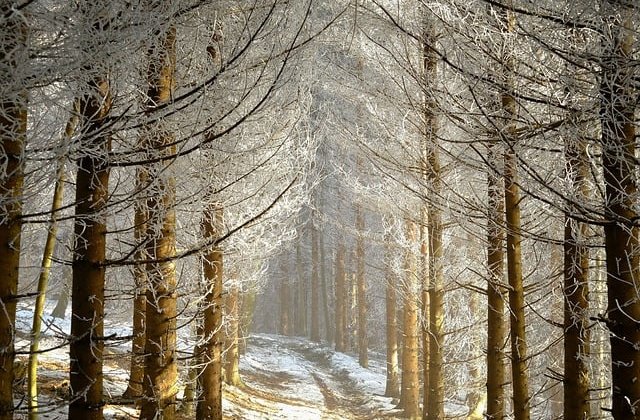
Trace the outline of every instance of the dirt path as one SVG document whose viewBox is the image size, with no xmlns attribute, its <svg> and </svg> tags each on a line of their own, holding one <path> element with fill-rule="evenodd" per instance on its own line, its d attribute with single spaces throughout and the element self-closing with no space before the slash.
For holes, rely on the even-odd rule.
<svg viewBox="0 0 640 420">
<path fill-rule="evenodd" d="M 283 359 L 295 361 L 294 366 L 286 363 L 282 366 L 273 366 L 266 369 L 253 367 L 244 372 L 248 386 L 254 388 L 252 392 L 259 394 L 262 399 L 268 398 L 275 402 L 294 405 L 305 404 L 318 410 L 317 419 L 368 419 L 395 418 L 396 410 L 389 410 L 381 401 L 382 397 L 373 395 L 366 390 L 352 378 L 347 370 L 332 363 L 333 352 L 329 349 L 303 340 L 283 338 L 277 341 L 261 336 L 250 338 L 249 345 L 254 351 L 261 349 L 267 353 L 262 359 L 263 364 L 269 355 L 276 353 Z M 290 418 L 285 415 L 277 418 Z M 295 370 L 294 375 L 288 370 Z"/>
</svg>

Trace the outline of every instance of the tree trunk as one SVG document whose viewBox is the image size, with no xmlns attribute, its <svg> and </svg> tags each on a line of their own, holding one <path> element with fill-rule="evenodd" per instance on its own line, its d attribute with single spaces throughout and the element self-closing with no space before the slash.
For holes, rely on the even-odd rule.
<svg viewBox="0 0 640 420">
<path fill-rule="evenodd" d="M 501 129 L 500 136 L 506 144 L 504 156 L 505 210 L 506 217 L 507 273 L 509 288 L 509 302 L 511 349 L 511 363 L 513 390 L 513 407 L 515 420 L 528 420 L 530 416 L 530 405 L 528 389 L 527 354 L 525 308 L 521 252 L 520 189 L 518 182 L 517 158 L 516 149 L 515 123 L 517 116 L 517 103 L 513 93 L 514 85 L 513 75 L 514 69 L 514 59 L 508 51 L 509 45 L 505 42 L 503 55 L 502 70 L 503 85 L 505 90 L 500 95 L 503 117 L 502 121 L 496 121 Z M 505 37 L 510 33 L 514 32 L 516 24 L 513 12 L 502 10 L 503 33 Z"/>
<path fill-rule="evenodd" d="M 57 213 L 63 205 L 65 176 L 64 158 L 60 158 L 58 164 L 55 187 L 51 207 L 51 212 L 38 281 L 38 294 L 36 299 L 34 311 L 29 354 L 28 373 L 28 404 L 30 420 L 38 420 L 38 389 L 37 378 L 38 354 L 42 320 L 53 256 L 55 248 L 58 223 L 58 217 Z M 79 103 L 75 100 L 73 112 L 65 128 L 63 146 L 69 141 L 74 132 L 79 121 L 78 109 Z"/>
<path fill-rule="evenodd" d="M 3 153 L 3 169 L 0 178 L 0 198 L 4 204 L 2 208 L 2 217 L 0 221 L 0 305 L 2 309 L 0 313 L 0 420 L 12 419 L 14 406 L 13 393 L 15 348 L 14 343 L 15 332 L 16 298 L 19 276 L 22 202 L 23 196 L 24 161 L 23 156 L 27 125 L 27 97 L 25 91 L 2 97 L 0 108 L 0 143 Z M 0 8 L 3 18 L 2 36 L 1 40 L 3 47 L 0 51 L 0 63 L 14 73 L 15 69 L 24 65 L 27 59 L 27 29 L 24 23 L 24 16 L 16 10 L 14 2 L 4 2 Z M 23 77 L 19 74 L 11 74 L 11 78 Z M 11 84 L 11 80 L 4 80 L 2 84 Z"/>
<path fill-rule="evenodd" d="M 358 312 L 357 308 L 358 304 L 357 299 L 357 284 L 356 273 L 354 269 L 347 277 L 349 284 L 349 296 L 348 313 L 345 318 L 348 319 L 347 336 L 347 347 L 346 351 L 349 352 L 353 350 L 358 351 Z M 351 254 L 351 267 L 355 266 L 355 250 Z"/>
<path fill-rule="evenodd" d="M 284 256 L 281 265 L 280 294 L 280 334 L 287 336 L 291 335 L 291 324 L 290 315 L 291 311 L 290 288 L 291 284 L 289 278 L 289 272 L 286 260 Z"/>
<path fill-rule="evenodd" d="M 367 309 L 366 290 L 364 233 L 365 224 L 363 211 L 359 205 L 356 206 L 356 230 L 357 234 L 356 243 L 356 266 L 357 300 L 357 331 L 358 335 L 357 339 L 358 343 L 358 358 L 360 366 L 368 368 L 368 346 L 367 323 Z"/>
<path fill-rule="evenodd" d="M 497 175 L 498 161 L 495 144 L 489 144 L 487 148 L 487 159 L 490 165 L 487 176 L 488 190 L 487 229 L 487 266 L 488 270 L 487 293 L 487 381 L 486 385 L 487 393 L 487 418 L 493 420 L 501 420 L 505 418 L 505 411 L 504 407 L 505 395 L 506 368 L 505 361 L 506 326 L 504 312 L 506 288 L 504 282 L 504 242 L 505 238 L 504 223 L 504 189 L 501 176 Z"/>
<path fill-rule="evenodd" d="M 230 385 L 237 386 L 241 385 L 241 379 L 239 373 L 239 294 L 239 287 L 233 284 L 229 289 L 225 301 L 225 307 L 227 316 L 226 339 L 225 374 L 225 382 Z"/>
<path fill-rule="evenodd" d="M 423 171 L 428 194 L 426 206 L 427 210 L 428 261 L 429 283 L 429 334 L 428 387 L 428 406 L 424 407 L 426 418 L 434 420 L 444 418 L 444 393 L 443 360 L 444 336 L 443 332 L 444 312 L 444 285 L 442 263 L 443 253 L 441 212 L 436 201 L 441 194 L 441 173 L 438 141 L 437 139 L 438 123 L 435 113 L 437 106 L 435 99 L 435 87 L 437 76 L 438 57 L 434 48 L 437 40 L 433 26 L 428 17 L 425 23 L 422 48 L 423 56 L 424 86 L 426 94 L 424 102 L 424 144 Z"/>
<path fill-rule="evenodd" d="M 296 248 L 296 271 L 297 277 L 295 285 L 296 285 L 295 314 L 295 336 L 305 336 L 307 332 L 307 324 L 306 315 L 307 311 L 306 292 L 306 281 L 304 275 L 304 269 L 302 255 L 301 238 L 299 238 Z"/>
<path fill-rule="evenodd" d="M 199 362 L 202 367 L 198 377 L 200 394 L 198 398 L 196 413 L 196 419 L 222 419 L 222 349 L 223 273 L 223 253 L 220 247 L 216 245 L 209 248 L 202 257 L 203 271 L 206 291 L 202 308 L 202 337 L 204 341 L 198 349 Z M 203 215 L 202 224 L 203 237 L 209 242 L 223 235 L 223 209 L 218 204 L 209 204 Z"/>
<path fill-rule="evenodd" d="M 588 233 L 588 225 L 573 219 L 573 215 L 579 210 L 569 202 L 565 213 L 564 250 L 564 385 L 564 418 L 590 418 L 590 380 L 589 375 L 590 335 L 588 327 L 589 321 L 589 287 L 588 282 L 589 250 L 585 243 Z M 588 199 L 588 179 L 590 171 L 585 142 L 582 138 L 574 138 L 565 143 L 565 164 L 568 177 L 578 200 Z"/>
<path fill-rule="evenodd" d="M 637 218 L 636 150 L 635 113 L 636 104 L 635 75 L 633 60 L 634 46 L 633 7 L 622 6 L 607 0 L 605 13 L 613 10 L 622 14 L 622 21 L 608 21 L 605 33 L 612 31 L 612 39 L 605 40 L 605 46 L 601 85 L 601 107 L 602 147 L 605 188 L 605 211 L 608 221 L 604 228 L 606 256 L 608 295 L 607 323 L 610 330 L 613 388 L 612 403 L 612 414 L 615 419 L 640 419 L 640 381 L 637 376 L 640 363 L 640 304 L 637 287 L 640 272 L 639 268 L 640 260 Z"/>
<path fill-rule="evenodd" d="M 512 144 L 505 153 L 505 207 L 507 231 L 507 267 L 509 287 L 510 333 L 511 337 L 511 363 L 513 387 L 514 415 L 515 420 L 529 420 L 529 406 L 527 368 L 527 346 L 525 332 L 526 327 L 525 314 L 525 305 L 523 281 L 521 251 L 520 192 L 517 179 L 517 157 Z M 513 97 L 503 98 L 508 107 L 515 107 L 515 101 Z"/>
<path fill-rule="evenodd" d="M 70 385 L 72 397 L 68 413 L 69 419 L 102 419 L 103 392 L 103 379 L 102 375 L 103 353 L 104 281 L 105 281 L 106 221 L 104 211 L 107 205 L 109 194 L 108 184 L 109 178 L 108 154 L 111 147 L 111 138 L 104 130 L 104 120 L 110 110 L 111 104 L 109 82 L 104 79 L 95 79 L 89 88 L 89 93 L 81 99 L 80 110 L 84 123 L 82 146 L 81 150 L 87 154 L 79 157 L 77 164 L 74 231 L 75 241 L 73 264 L 71 333 L 72 339 L 70 346 Z"/>
<path fill-rule="evenodd" d="M 135 291 L 133 303 L 132 331 L 133 337 L 129 379 L 127 388 L 122 397 L 137 399 L 142 396 L 143 391 L 145 334 L 147 278 L 146 270 L 143 263 L 137 263 L 133 268 Z M 145 250 L 146 244 L 144 243 L 148 214 L 144 197 L 136 196 L 134 204 L 134 243 L 136 247 L 134 259 L 139 262 L 148 259 Z M 149 178 L 146 169 L 141 167 L 136 169 L 136 188 L 137 194 L 141 194 L 145 189 Z"/>
<path fill-rule="evenodd" d="M 430 300 L 429 291 L 430 287 L 429 262 L 429 251 L 427 225 L 428 223 L 428 214 L 427 210 L 424 206 L 421 210 L 420 243 L 420 282 L 421 292 L 420 296 L 421 302 L 421 315 L 419 324 L 421 328 L 422 360 L 423 406 L 423 419 L 428 418 L 428 412 L 429 402 L 431 398 L 429 386 L 430 382 Z"/>
<path fill-rule="evenodd" d="M 434 206 L 430 206 L 428 227 L 429 237 L 429 252 L 430 260 L 429 269 L 430 273 L 429 302 L 430 315 L 429 324 L 429 395 L 428 418 L 435 420 L 444 418 L 444 389 L 443 366 L 444 333 L 443 329 L 444 315 L 444 284 L 442 270 L 442 229 L 440 211 Z"/>
<path fill-rule="evenodd" d="M 324 236 L 321 231 L 319 239 L 320 257 L 320 268 L 321 294 L 325 328 L 325 339 L 329 345 L 333 342 L 333 332 L 334 326 L 332 323 L 329 307 L 329 294 L 327 282 L 326 263 L 326 252 L 324 240 Z"/>
<path fill-rule="evenodd" d="M 390 242 L 391 238 L 388 233 L 385 237 L 385 257 L 386 291 L 385 309 L 386 313 L 386 379 L 385 396 L 395 398 L 400 397 L 399 367 L 398 364 L 398 351 L 396 305 L 396 283 L 392 268 L 392 254 Z"/>
<path fill-rule="evenodd" d="M 514 416 L 515 420 L 524 420 L 529 419 L 529 406 L 527 368 L 527 346 L 525 334 L 526 325 L 525 316 L 525 305 L 523 281 L 521 254 L 520 193 L 517 183 L 517 157 L 511 149 L 505 153 L 505 206 L 507 226 L 507 258 L 509 290 L 510 333 L 511 337 L 511 363 L 513 386 Z"/>
<path fill-rule="evenodd" d="M 403 323 L 404 337 L 403 344 L 404 348 L 403 353 L 400 408 L 404 409 L 404 417 L 411 419 L 420 419 L 419 395 L 420 391 L 419 380 L 418 316 L 418 306 L 417 299 L 418 283 L 417 258 L 412 249 L 416 242 L 416 227 L 414 222 L 406 221 L 406 235 L 410 248 L 406 250 L 405 261 L 405 277 Z"/>
<path fill-rule="evenodd" d="M 175 264 L 176 245 L 175 180 L 167 169 L 171 161 L 159 161 L 149 165 L 148 172 L 152 194 L 147 200 L 148 222 L 146 233 L 146 252 L 150 261 L 147 265 L 148 287 L 146 295 L 146 335 L 144 351 L 145 369 L 143 385 L 143 398 L 140 419 L 174 419 L 176 410 L 175 401 L 177 375 L 176 332 L 177 300 Z M 150 49 L 148 108 L 167 103 L 171 100 L 175 67 L 175 48 L 176 30 L 172 26 Z M 174 137 L 161 127 L 159 122 L 148 128 L 150 151 L 157 158 L 175 154 Z"/>
<path fill-rule="evenodd" d="M 346 310 L 347 296 L 345 272 L 345 251 L 344 246 L 340 241 L 337 246 L 336 256 L 335 289 L 335 350 L 339 352 L 346 352 Z"/>
<path fill-rule="evenodd" d="M 320 342 L 319 315 L 319 267 L 318 234 L 317 230 L 314 226 L 310 226 L 311 231 L 312 253 L 311 257 L 312 261 L 312 265 L 311 269 L 312 273 L 311 280 L 311 324 L 310 337 L 313 342 Z"/>
</svg>

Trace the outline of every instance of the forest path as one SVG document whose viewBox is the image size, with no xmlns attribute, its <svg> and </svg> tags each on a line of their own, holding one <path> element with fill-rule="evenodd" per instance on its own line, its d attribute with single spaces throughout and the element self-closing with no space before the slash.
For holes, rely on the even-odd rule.
<svg viewBox="0 0 640 420">
<path fill-rule="evenodd" d="M 372 370 L 360 368 L 351 356 L 334 352 L 328 347 L 299 338 L 260 334 L 250 337 L 248 343 L 248 352 L 241 366 L 241 375 L 246 386 L 242 389 L 244 393 L 251 396 L 253 404 L 252 410 L 259 408 L 259 414 L 240 418 L 265 418 L 276 419 L 280 418 L 297 419 L 367 419 L 397 418 L 398 411 L 393 409 L 389 399 L 380 395 L 383 391 L 384 373 L 379 362 Z"/>
</svg>

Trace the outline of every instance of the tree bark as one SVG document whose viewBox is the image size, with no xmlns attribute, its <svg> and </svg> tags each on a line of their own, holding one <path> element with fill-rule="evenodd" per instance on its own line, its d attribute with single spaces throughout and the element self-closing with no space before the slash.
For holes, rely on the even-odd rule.
<svg viewBox="0 0 640 420">
<path fill-rule="evenodd" d="M 366 289 L 365 266 L 364 232 L 365 224 L 363 211 L 359 205 L 356 206 L 356 230 L 357 234 L 356 243 L 356 263 L 357 311 L 357 330 L 358 352 L 359 365 L 367 369 L 368 365 L 368 351 L 367 322 L 367 312 Z"/>
<path fill-rule="evenodd" d="M 311 281 L 311 320 L 310 339 L 315 342 L 320 342 L 319 313 L 319 267 L 318 234 L 317 229 L 313 226 L 311 226 L 311 240 L 312 244 L 311 251 L 312 266 L 311 268 L 312 272 Z"/>
<path fill-rule="evenodd" d="M 77 163 L 74 234 L 75 232 L 75 245 L 73 262 L 71 335 L 73 338 L 70 345 L 70 385 L 72 397 L 68 413 L 69 419 L 101 419 L 103 402 L 103 379 L 102 375 L 103 353 L 104 284 L 105 280 L 106 222 L 104 211 L 107 205 L 109 194 L 109 171 L 108 156 L 111 146 L 111 136 L 102 129 L 111 107 L 110 89 L 109 82 L 105 79 L 98 78 L 91 83 L 87 94 L 80 100 L 80 113 L 83 119 L 84 126 L 81 150 L 86 154 L 80 156 Z"/>
<path fill-rule="evenodd" d="M 505 361 L 506 327 L 504 311 L 507 290 L 504 283 L 504 242 L 505 238 L 504 219 L 504 189 L 502 179 L 496 172 L 502 165 L 498 165 L 498 158 L 495 149 L 497 144 L 487 144 L 487 159 L 490 165 L 487 176 L 488 192 L 487 225 L 487 265 L 488 269 L 487 294 L 487 385 L 487 419 L 502 420 L 505 416 L 505 394 L 506 368 Z"/>
<path fill-rule="evenodd" d="M 589 287 L 588 282 L 589 250 L 585 243 L 588 232 L 588 224 L 573 219 L 578 209 L 569 202 L 565 213 L 564 250 L 564 385 L 564 418 L 590 418 L 590 386 L 589 363 L 590 348 L 589 317 Z M 565 146 L 565 161 L 567 174 L 578 199 L 588 199 L 588 179 L 590 170 L 586 153 L 586 142 L 581 138 L 573 138 Z"/>
<path fill-rule="evenodd" d="M 504 174 L 507 258 L 507 274 L 509 286 L 509 304 L 511 348 L 511 361 L 513 396 L 514 420 L 528 420 L 530 416 L 530 402 L 528 392 L 527 346 L 526 337 L 525 302 L 523 282 L 521 249 L 520 190 L 518 182 L 518 159 L 516 149 L 515 123 L 517 116 L 517 103 L 513 93 L 514 87 L 513 73 L 515 64 L 512 55 L 507 51 L 510 46 L 505 43 L 504 48 L 502 66 L 502 75 L 503 88 L 500 94 L 500 102 L 502 109 L 502 120 L 497 124 L 500 129 L 500 136 L 506 144 L 504 156 Z M 515 31 L 515 15 L 511 11 L 501 10 L 502 18 L 502 29 L 504 36 Z"/>
<path fill-rule="evenodd" d="M 329 292 L 327 283 L 326 254 L 326 250 L 324 240 L 324 236 L 321 231 L 319 239 L 320 257 L 320 270 L 321 294 L 325 328 L 325 339 L 330 346 L 333 342 L 333 335 L 334 326 L 331 319 L 329 299 Z"/>
<path fill-rule="evenodd" d="M 38 385 L 37 380 L 38 354 L 42 320 L 54 251 L 55 250 L 58 221 L 57 213 L 63 206 L 65 175 L 64 157 L 59 158 L 51 207 L 51 212 L 43 254 L 37 289 L 38 293 L 35 304 L 31 335 L 31 342 L 29 351 L 28 374 L 28 404 L 30 420 L 38 420 Z M 79 121 L 79 102 L 74 100 L 74 108 L 71 116 L 65 128 L 63 142 L 64 147 L 75 131 Z"/>
<path fill-rule="evenodd" d="M 291 333 L 291 323 L 290 316 L 291 310 L 290 289 L 289 272 L 286 260 L 284 256 L 281 265 L 280 294 L 280 329 L 279 333 L 288 337 Z"/>
<path fill-rule="evenodd" d="M 606 257 L 608 296 L 607 322 L 610 332 L 612 371 L 612 414 L 615 419 L 640 419 L 640 381 L 637 376 L 640 363 L 640 301 L 638 297 L 637 284 L 640 277 L 640 258 L 637 220 L 638 216 L 637 207 L 636 152 L 636 132 L 634 123 L 636 110 L 635 73 L 633 64 L 634 42 L 633 7 L 620 6 L 612 1 L 605 1 L 605 12 L 613 11 L 622 13 L 621 20 L 609 17 L 604 32 L 612 31 L 611 38 L 605 41 L 601 86 L 602 159 L 605 184 L 605 211 L 608 221 L 604 228 Z"/>
<path fill-rule="evenodd" d="M 145 370 L 143 385 L 143 398 L 140 419 L 174 419 L 176 410 L 175 401 L 177 375 L 176 332 L 177 298 L 175 264 L 173 260 L 176 253 L 176 227 L 175 198 L 176 190 L 174 178 L 167 169 L 170 161 L 159 161 L 149 165 L 148 172 L 152 194 L 147 200 L 148 222 L 146 233 L 146 252 L 150 262 L 146 265 L 148 280 L 148 287 L 146 295 L 146 335 L 144 351 Z M 152 45 L 149 52 L 149 78 L 148 104 L 150 109 L 158 105 L 167 103 L 171 100 L 174 82 L 176 29 L 171 27 L 156 41 L 160 45 Z M 174 154 L 173 136 L 161 126 L 161 121 L 148 128 L 150 151 L 156 157 L 170 156 Z"/>
<path fill-rule="evenodd" d="M 336 256 L 335 289 L 335 350 L 339 352 L 346 352 L 346 307 L 347 297 L 345 271 L 345 251 L 344 246 L 340 241 L 337 246 Z"/>
<path fill-rule="evenodd" d="M 423 419 L 428 418 L 428 411 L 429 403 L 431 398 L 429 386 L 430 382 L 430 343 L 431 339 L 430 334 L 430 298 L 429 294 L 430 284 L 430 277 L 429 268 L 430 264 L 427 224 L 428 224 L 428 212 L 425 206 L 421 210 L 420 243 L 420 283 L 421 291 L 420 295 L 421 305 L 421 313 L 420 322 L 421 330 L 422 358 L 423 408 Z"/>
<path fill-rule="evenodd" d="M 398 364 L 398 351 L 396 307 L 396 289 L 397 285 L 392 270 L 392 254 L 390 242 L 391 238 L 388 233 L 385 238 L 385 251 L 386 297 L 385 301 L 386 321 L 386 377 L 385 396 L 396 398 L 400 397 L 399 367 Z"/>
<path fill-rule="evenodd" d="M 417 294 L 418 288 L 417 265 L 417 258 L 412 249 L 417 239 L 415 222 L 406 221 L 406 235 L 410 248 L 406 250 L 405 261 L 405 273 L 403 324 L 404 335 L 403 344 L 403 354 L 400 408 L 404 409 L 404 417 L 411 419 L 420 419 L 419 395 L 420 391 L 419 380 L 418 318 L 418 311 Z"/>
<path fill-rule="evenodd" d="M 424 198 L 426 200 L 427 220 L 428 263 L 429 285 L 428 293 L 429 305 L 429 333 L 428 388 L 425 383 L 425 394 L 428 394 L 428 405 L 423 408 L 425 417 L 434 420 L 444 418 L 444 393 L 443 358 L 444 336 L 443 332 L 444 312 L 444 285 L 442 265 L 443 250 L 442 235 L 442 216 L 437 201 L 441 194 L 441 172 L 439 152 L 437 141 L 438 122 L 435 113 L 437 106 L 435 99 L 435 85 L 437 77 L 438 57 L 435 52 L 435 46 L 437 39 L 433 25 L 427 16 L 423 36 L 423 43 L 422 47 L 425 97 L 424 104 L 424 153 L 422 165 L 428 196 Z"/>
<path fill-rule="evenodd" d="M 202 308 L 202 345 L 198 347 L 198 361 L 202 367 L 198 377 L 199 384 L 198 388 L 199 392 L 196 410 L 196 419 L 200 420 L 209 419 L 222 419 L 222 349 L 223 273 L 223 251 L 218 245 L 209 248 L 202 257 L 203 271 L 206 291 Z M 203 215 L 202 222 L 202 232 L 206 241 L 211 241 L 223 235 L 223 210 L 220 205 L 213 203 L 208 205 Z"/>
<path fill-rule="evenodd" d="M 239 373 L 239 303 L 239 287 L 236 285 L 231 285 L 226 296 L 225 303 L 225 307 L 227 316 L 226 339 L 225 374 L 225 382 L 230 385 L 237 386 L 241 385 L 241 379 Z"/>
<path fill-rule="evenodd" d="M 0 308 L 0 383 L 0 420 L 12 419 L 14 407 L 13 394 L 15 349 L 14 345 L 17 289 L 19 277 L 22 203 L 23 195 L 24 162 L 23 155 L 25 145 L 27 124 L 27 96 L 25 92 L 18 92 L 2 97 L 0 105 L 0 145 L 3 151 L 4 168 L 0 177 L 0 197 L 3 203 L 0 224 Z M 22 76 L 18 73 L 26 63 L 27 39 L 27 28 L 20 13 L 12 10 L 16 5 L 12 2 L 4 2 L 0 8 L 0 12 L 4 18 L 1 29 L 3 47 L 0 51 L 0 62 L 11 72 L 10 79 L 17 79 Z M 12 83 L 6 80 L 2 83 Z"/>
<path fill-rule="evenodd" d="M 304 270 L 302 256 L 302 249 L 301 244 L 302 233 L 296 246 L 296 272 L 297 276 L 295 286 L 296 293 L 295 296 L 295 307 L 294 311 L 295 315 L 294 323 L 296 336 L 305 336 L 307 332 L 307 321 L 306 317 L 307 313 L 306 290 L 306 281 L 304 275 Z"/>
<path fill-rule="evenodd" d="M 127 388 L 122 397 L 139 399 L 143 392 L 145 335 L 146 313 L 147 272 L 142 262 L 148 258 L 145 251 L 146 246 L 144 242 L 148 215 L 146 207 L 146 201 L 144 197 L 136 196 L 134 204 L 134 244 L 136 248 L 134 259 L 139 262 L 133 266 L 133 272 L 135 291 L 133 303 L 132 331 L 133 337 L 129 379 Z M 136 168 L 136 186 L 137 194 L 141 194 L 147 185 L 148 175 L 145 167 Z M 144 142 L 140 143 L 147 146 Z"/>
</svg>

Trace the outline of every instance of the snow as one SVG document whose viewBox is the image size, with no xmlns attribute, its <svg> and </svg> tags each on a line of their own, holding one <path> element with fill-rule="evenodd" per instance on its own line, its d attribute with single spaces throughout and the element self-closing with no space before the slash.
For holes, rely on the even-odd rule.
<svg viewBox="0 0 640 420">
<path fill-rule="evenodd" d="M 244 386 L 235 387 L 225 385 L 223 407 L 225 418 L 252 419 L 336 419 L 389 417 L 397 413 L 390 398 L 384 397 L 385 375 L 383 357 L 372 358 L 369 369 L 361 368 L 354 358 L 346 354 L 336 353 L 325 345 L 309 342 L 306 338 L 256 334 L 248 338 L 247 353 L 241 357 L 240 372 Z M 69 348 L 66 340 L 70 331 L 70 313 L 63 319 L 55 319 L 45 315 L 40 345 L 40 350 L 49 350 L 39 355 L 40 402 L 44 419 L 67 418 L 64 396 L 68 381 Z M 126 369 L 128 362 L 119 359 L 118 355 L 130 351 L 131 341 L 114 341 L 109 347 L 103 368 L 105 393 L 109 397 L 121 396 L 127 386 L 128 374 Z M 29 344 L 28 339 L 32 321 L 32 308 L 22 304 L 17 311 L 17 331 L 16 348 L 19 352 L 19 359 L 26 361 Z M 137 412 L 134 407 L 121 405 L 107 405 L 104 411 L 105 418 L 113 419 L 137 418 Z M 127 322 L 105 321 L 105 335 L 116 337 L 131 336 L 131 329 Z M 187 349 L 190 343 L 181 337 L 180 347 Z M 25 414 L 24 401 L 19 409 L 17 418 Z M 50 313 L 53 303 L 48 301 L 45 313 Z"/>
</svg>

